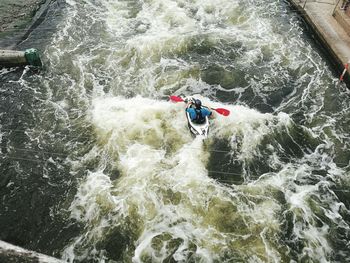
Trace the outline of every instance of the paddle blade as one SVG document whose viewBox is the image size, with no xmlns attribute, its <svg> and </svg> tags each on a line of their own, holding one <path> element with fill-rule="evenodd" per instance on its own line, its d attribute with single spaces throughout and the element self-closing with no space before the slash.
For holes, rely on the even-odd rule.
<svg viewBox="0 0 350 263">
<path fill-rule="evenodd" d="M 172 100 L 174 102 L 184 102 L 184 101 L 181 97 L 175 96 L 170 96 L 170 100 Z"/>
<path fill-rule="evenodd" d="M 213 110 L 217 111 L 216 112 L 224 116 L 228 116 L 230 113 L 230 111 L 226 109 L 222 108 L 218 108 Z"/>
</svg>

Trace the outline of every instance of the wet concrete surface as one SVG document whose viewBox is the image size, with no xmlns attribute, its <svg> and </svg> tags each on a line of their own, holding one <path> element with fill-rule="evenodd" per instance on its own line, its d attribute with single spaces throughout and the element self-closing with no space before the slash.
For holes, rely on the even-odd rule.
<svg viewBox="0 0 350 263">
<path fill-rule="evenodd" d="M 336 14 L 341 12 L 339 2 L 325 1 L 295 0 L 289 0 L 298 10 L 304 19 L 312 29 L 316 35 L 318 39 L 326 49 L 332 58 L 335 69 L 339 74 L 342 72 L 346 63 L 350 62 L 350 37 L 346 30 L 347 25 L 339 23 L 336 18 Z M 349 74 L 347 73 L 344 79 L 348 87 L 350 87 L 350 83 Z"/>
<path fill-rule="evenodd" d="M 42 4 L 45 3 L 45 0 L 15 0 L 17 1 L 9 0 L 0 0 L 0 33 L 10 33 L 11 31 L 15 31 L 25 27 L 28 22 L 29 24 L 32 18 L 39 9 Z"/>
<path fill-rule="evenodd" d="M 17 1 L 9 0 L 0 0 L 0 49 L 7 50 L 18 50 L 18 45 L 25 40 L 28 36 L 45 18 L 49 4 L 54 0 L 15 0 Z"/>
</svg>

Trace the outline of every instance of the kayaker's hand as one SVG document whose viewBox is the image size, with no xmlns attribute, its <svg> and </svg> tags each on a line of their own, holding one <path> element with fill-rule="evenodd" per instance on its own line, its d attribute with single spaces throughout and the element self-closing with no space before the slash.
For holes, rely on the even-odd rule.
<svg viewBox="0 0 350 263">
<path fill-rule="evenodd" d="M 188 107 L 193 104 L 193 99 L 191 98 L 188 98 L 184 99 L 184 100 L 187 105 L 187 107 Z"/>
<path fill-rule="evenodd" d="M 215 111 L 210 107 L 207 108 L 210 110 L 211 114 L 209 116 L 210 119 L 214 119 L 215 117 L 214 113 Z"/>
</svg>

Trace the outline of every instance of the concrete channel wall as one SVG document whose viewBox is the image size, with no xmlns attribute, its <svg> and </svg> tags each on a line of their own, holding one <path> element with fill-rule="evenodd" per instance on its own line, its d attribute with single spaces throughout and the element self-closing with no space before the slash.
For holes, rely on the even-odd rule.
<svg viewBox="0 0 350 263">
<path fill-rule="evenodd" d="M 339 8 L 336 8 L 333 15 L 337 22 L 339 23 L 349 36 L 350 36 L 350 8 L 349 6 L 349 10 L 344 11 Z"/>
<path fill-rule="evenodd" d="M 295 7 L 305 21 L 310 27 L 319 41 L 329 54 L 335 71 L 340 75 L 344 70 L 344 82 L 350 87 L 349 71 L 344 69 L 349 62 L 350 56 L 350 24 L 346 23 L 350 20 L 344 10 L 340 10 L 340 5 L 338 0 L 326 0 L 321 1 L 309 0 L 289 0 L 291 4 Z"/>
<path fill-rule="evenodd" d="M 17 51 L 17 46 L 27 39 L 33 30 L 42 23 L 46 16 L 49 9 L 50 4 L 56 0 L 22 0 L 15 3 L 11 0 L 4 0 L 4 2 L 0 1 L 0 67 L 12 67 L 29 65 L 41 67 L 42 63 L 40 58 L 39 51 L 34 48 L 23 51 Z M 35 10 L 34 15 L 32 12 Z"/>
<path fill-rule="evenodd" d="M 51 1 L 45 0 L 0 0 L 0 49 L 14 49 L 17 44 L 24 38 L 25 34 L 29 31 L 45 12 L 47 8 Z"/>
<path fill-rule="evenodd" d="M 27 250 L 10 244 L 3 241 L 0 241 L 0 262 L 7 263 L 64 263 L 64 261 L 45 255 L 32 251 Z"/>
</svg>

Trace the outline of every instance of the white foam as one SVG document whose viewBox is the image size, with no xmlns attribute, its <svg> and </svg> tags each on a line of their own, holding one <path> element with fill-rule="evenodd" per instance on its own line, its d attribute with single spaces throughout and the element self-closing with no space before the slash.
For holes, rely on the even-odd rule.
<svg viewBox="0 0 350 263">
<path fill-rule="evenodd" d="M 255 96 L 279 88 L 273 85 L 274 78 L 283 78 L 286 70 L 299 70 L 306 73 L 297 81 L 309 81 L 309 65 L 300 66 L 308 56 L 299 56 L 302 51 L 310 52 L 311 48 L 296 37 L 286 42 L 284 34 L 279 33 L 272 21 L 268 19 L 264 5 L 250 5 L 228 0 L 196 1 L 144 1 L 130 7 L 135 2 L 125 1 L 90 1 L 78 2 L 70 0 L 69 18 L 47 53 L 57 72 L 71 86 L 53 105 L 62 119 L 69 104 L 61 97 L 72 98 L 75 104 L 89 109 L 88 121 L 93 127 L 97 142 L 88 154 L 74 164 L 73 169 L 83 169 L 85 159 L 101 159 L 94 171 L 86 171 L 87 176 L 81 183 L 71 208 L 71 216 L 85 225 L 86 231 L 67 246 L 64 257 L 72 263 L 75 258 L 86 260 L 91 254 L 98 255 L 93 247 L 114 226 L 126 224 L 129 218 L 134 224 L 129 236 L 137 236 L 132 242 L 136 249 L 128 255 L 137 263 L 146 255 L 154 261 L 163 261 L 171 252 L 167 245 L 178 238 L 181 242 L 174 249 L 173 259 L 185 262 L 192 252 L 198 261 L 220 261 L 223 251 L 237 251 L 238 255 L 251 262 L 280 261 L 280 255 L 276 237 L 281 233 L 279 217 L 283 208 L 273 195 L 275 190 L 284 193 L 290 210 L 296 215 L 293 232 L 308 245 L 303 252 L 318 260 L 332 253 L 327 242 L 327 227 L 318 230 L 313 219 L 313 213 L 306 200 L 317 191 L 317 187 L 307 185 L 298 187 L 293 181 L 308 175 L 310 171 L 304 165 L 298 169 L 288 164 L 279 172 L 266 174 L 253 183 L 228 189 L 207 176 L 212 138 L 226 139 L 233 150 L 239 140 L 241 146 L 237 159 L 241 161 L 252 160 L 261 153 L 257 150 L 265 137 L 277 130 L 292 125 L 288 114 L 263 114 L 234 102 L 223 104 L 211 101 L 207 97 L 225 88 L 203 82 L 201 73 L 211 64 L 226 67 L 235 66 L 248 71 L 258 66 L 267 71 L 265 75 L 250 73 L 247 86 L 228 89 L 239 93 L 250 88 Z M 207 144 L 190 136 L 184 114 L 184 104 L 151 99 L 175 92 L 179 94 L 199 93 L 204 105 L 227 108 L 232 113 L 227 117 L 216 114 Z M 187 53 L 198 39 L 207 40 L 209 49 L 214 46 L 226 58 L 212 56 L 214 51 L 207 54 Z M 301 105 L 306 106 L 320 80 L 318 75 L 304 91 L 294 90 L 292 94 L 300 93 Z M 111 180 L 106 168 L 106 162 L 121 174 L 115 180 Z M 318 99 L 310 114 L 312 117 L 324 105 L 322 99 Z M 292 96 L 282 103 L 281 110 L 296 102 Z M 271 156 L 271 162 L 278 166 L 283 164 L 276 154 Z M 336 177 L 343 172 L 333 166 L 330 173 Z M 335 208 L 326 215 L 331 218 L 339 218 Z M 47 81 L 46 85 L 51 94 L 57 92 L 50 86 L 54 82 Z M 279 146 L 269 144 L 270 152 L 277 151 Z M 228 46 L 238 55 L 231 60 L 229 54 L 232 50 Z M 159 236 L 166 234 L 171 237 L 158 241 Z M 98 34 L 98 43 L 91 37 Z M 318 65 L 311 57 L 309 62 Z M 201 61 L 196 55 L 206 58 Z M 228 43 L 223 49 L 222 42 Z M 240 226 L 232 230 L 235 224 Z M 267 63 L 260 65 L 267 58 Z"/>
</svg>

